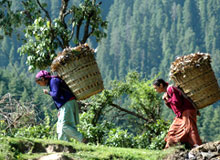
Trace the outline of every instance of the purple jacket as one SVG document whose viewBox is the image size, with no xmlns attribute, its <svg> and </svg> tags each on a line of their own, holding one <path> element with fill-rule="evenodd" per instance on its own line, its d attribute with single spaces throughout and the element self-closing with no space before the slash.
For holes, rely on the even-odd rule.
<svg viewBox="0 0 220 160">
<path fill-rule="evenodd" d="M 71 99 L 73 99 L 74 95 L 65 83 L 64 81 L 59 78 L 51 78 L 49 81 L 49 86 L 50 90 L 49 94 L 53 99 L 55 103 L 57 109 L 61 108 L 65 103 Z"/>
</svg>

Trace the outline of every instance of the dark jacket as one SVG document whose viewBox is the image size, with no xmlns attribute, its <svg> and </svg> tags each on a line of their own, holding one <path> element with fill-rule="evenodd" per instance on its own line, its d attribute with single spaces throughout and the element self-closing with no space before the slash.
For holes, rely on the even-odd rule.
<svg viewBox="0 0 220 160">
<path fill-rule="evenodd" d="M 65 103 L 71 99 L 74 99 L 75 96 L 74 95 L 66 84 L 62 79 L 58 78 L 51 78 L 49 81 L 49 86 L 50 90 L 49 95 L 52 96 L 53 99 L 55 103 L 57 109 L 61 108 Z"/>
</svg>

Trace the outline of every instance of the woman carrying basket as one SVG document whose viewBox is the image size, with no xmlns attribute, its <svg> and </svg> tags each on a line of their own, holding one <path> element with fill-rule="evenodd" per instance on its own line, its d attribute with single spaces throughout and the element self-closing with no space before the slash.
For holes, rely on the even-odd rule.
<svg viewBox="0 0 220 160">
<path fill-rule="evenodd" d="M 163 97 L 163 101 L 164 99 L 166 105 L 171 109 L 172 109 L 176 116 L 173 122 L 170 127 L 167 135 L 165 138 L 166 144 L 165 148 L 168 148 L 173 145 L 179 142 L 182 143 L 186 143 L 190 144 L 190 148 L 195 147 L 202 144 L 202 142 L 199 136 L 199 135 L 196 122 L 197 122 L 197 111 L 194 107 L 192 103 L 186 98 L 184 96 L 180 90 L 176 87 L 172 86 L 169 86 L 167 82 L 166 82 L 162 79 L 158 79 L 153 82 L 153 86 L 156 92 L 160 93 L 164 93 Z"/>
<path fill-rule="evenodd" d="M 64 81 L 57 76 L 51 76 L 50 72 L 48 72 L 44 70 L 40 71 L 36 75 L 35 79 L 37 84 L 41 86 L 49 86 L 50 91 L 46 90 L 48 89 L 43 89 L 43 92 L 51 96 L 53 100 L 58 111 L 58 118 L 57 127 L 58 139 L 61 140 L 69 141 L 71 137 L 81 142 L 86 143 L 86 139 L 84 139 L 82 134 L 77 130 L 76 126 L 79 122 L 79 112 L 78 105 L 76 101 L 75 97 L 69 88 Z"/>
</svg>

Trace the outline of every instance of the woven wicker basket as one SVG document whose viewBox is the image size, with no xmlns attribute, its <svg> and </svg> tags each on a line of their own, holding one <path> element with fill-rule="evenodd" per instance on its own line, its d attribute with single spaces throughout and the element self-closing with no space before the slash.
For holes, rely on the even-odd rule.
<svg viewBox="0 0 220 160">
<path fill-rule="evenodd" d="M 175 84 L 181 88 L 184 92 L 195 104 L 198 110 L 212 104 L 220 100 L 220 90 L 215 76 L 210 63 L 205 63 L 198 66 L 200 67 L 195 67 L 188 70 L 184 73 L 179 72 L 174 75 L 171 79 L 175 82 Z"/>
<path fill-rule="evenodd" d="M 87 54 L 82 53 L 79 57 L 66 62 L 65 64 L 59 66 L 56 70 L 58 74 L 66 83 L 72 91 L 78 100 L 83 100 L 102 91 L 104 89 L 103 82 L 100 72 L 93 53 L 92 50 L 86 50 L 86 53 Z M 85 52 L 85 51 L 83 51 L 81 52 Z"/>
</svg>

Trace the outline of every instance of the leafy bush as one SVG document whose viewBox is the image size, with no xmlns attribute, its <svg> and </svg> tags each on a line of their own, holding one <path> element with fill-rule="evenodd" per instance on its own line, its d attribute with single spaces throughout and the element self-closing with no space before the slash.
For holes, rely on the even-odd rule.
<svg viewBox="0 0 220 160">
<path fill-rule="evenodd" d="M 142 134 L 135 137 L 134 137 L 136 144 L 135 143 L 135 148 L 139 148 L 154 149 L 163 149 L 165 145 L 165 143 L 164 139 L 167 133 L 167 131 L 169 127 L 169 123 L 163 120 L 157 120 L 157 122 L 149 126 L 151 129 L 152 130 L 147 130 L 143 133 Z"/>
<path fill-rule="evenodd" d="M 151 143 L 150 146 L 149 146 L 145 148 L 155 150 L 162 149 L 163 149 L 165 145 L 165 140 L 164 139 L 166 135 L 166 132 L 168 131 L 165 131 L 163 132 L 159 135 L 156 136 L 151 139 Z"/>
<path fill-rule="evenodd" d="M 159 120 L 152 126 L 154 129 L 154 134 L 151 140 L 151 144 L 150 145 L 148 148 L 149 149 L 160 149 L 164 148 L 165 144 L 165 143 L 164 139 L 166 135 L 170 125 L 170 123 L 163 120 Z"/>
<path fill-rule="evenodd" d="M 53 118 L 51 118 L 45 107 L 44 109 L 44 118 L 43 123 L 39 124 L 36 124 L 28 126 L 27 125 L 20 128 L 13 128 L 11 134 L 9 131 L 8 135 L 12 137 L 20 137 L 33 138 L 50 139 L 57 139 L 56 128 L 56 124 L 53 125 L 51 122 L 52 121 L 54 121 Z"/>
<path fill-rule="evenodd" d="M 11 148 L 8 141 L 5 139 L 4 138 L 6 137 L 1 137 L 3 135 L 0 135 L 0 155 L 0 159 L 10 159 L 10 160 L 14 159 L 14 154 L 11 150 Z"/>
<path fill-rule="evenodd" d="M 111 122 L 105 121 L 105 120 L 95 125 L 92 124 L 91 121 L 94 116 L 92 113 L 88 113 L 84 112 L 81 116 L 80 123 L 78 126 L 79 131 L 83 134 L 85 138 L 87 138 L 89 142 L 97 144 L 97 143 L 102 144 L 104 143 L 104 139 L 108 133 L 111 127 L 112 129 L 113 125 L 113 124 L 109 123 Z"/>
<path fill-rule="evenodd" d="M 146 131 L 140 135 L 135 136 L 134 138 L 134 142 L 135 144 L 134 143 L 135 148 L 147 148 L 147 146 L 150 146 L 151 142 L 152 133 L 151 132 L 147 130 L 148 131 Z"/>
<path fill-rule="evenodd" d="M 19 137 L 34 138 L 51 139 L 56 139 L 57 137 L 55 132 L 55 127 L 51 127 L 47 125 L 45 127 L 45 124 L 42 124 L 38 125 L 32 126 L 20 128 L 15 130 L 14 132 L 14 136 L 12 137 Z"/>
<path fill-rule="evenodd" d="M 6 130 L 5 129 L 7 126 L 6 122 L 4 120 L 0 120 L 0 136 L 4 136 L 6 134 Z"/>
<path fill-rule="evenodd" d="M 89 141 L 93 143 L 97 143 L 104 144 L 109 146 L 122 147 L 138 148 L 157 149 L 161 149 L 165 146 L 164 138 L 168 129 L 169 124 L 160 118 L 161 114 L 161 99 L 157 93 L 156 93 L 151 85 L 153 81 L 149 80 L 141 79 L 139 74 L 136 72 L 132 72 L 127 75 L 125 82 L 121 81 L 114 81 L 112 85 L 112 89 L 105 90 L 100 94 L 93 97 L 86 103 L 87 113 L 83 113 L 81 116 L 81 122 L 79 125 L 80 130 Z M 116 103 L 122 101 L 125 96 L 128 98 L 127 104 L 120 106 Z M 121 125 L 121 127 L 117 126 Z"/>
<path fill-rule="evenodd" d="M 155 123 L 148 126 L 149 130 L 144 131 L 141 135 L 134 136 L 133 134 L 128 132 L 126 129 L 124 131 L 122 128 L 118 127 L 117 128 L 111 123 L 105 120 L 100 122 L 95 125 L 92 124 L 92 120 L 94 117 L 94 113 L 92 113 L 91 111 L 81 114 L 81 121 L 79 125 L 78 124 L 79 130 L 89 142 L 97 144 L 101 144 L 109 146 L 119 147 L 134 148 L 158 149 L 163 149 L 165 145 L 164 136 L 165 138 L 169 125 L 169 123 L 164 121 L 165 120 L 157 120 Z"/>
<path fill-rule="evenodd" d="M 108 134 L 108 135 L 104 144 L 109 146 L 120 147 L 133 148 L 134 141 L 133 136 L 134 138 L 133 134 L 128 133 L 127 130 L 123 130 L 119 128 L 113 128 L 115 129 L 111 129 L 109 133 Z"/>
</svg>

